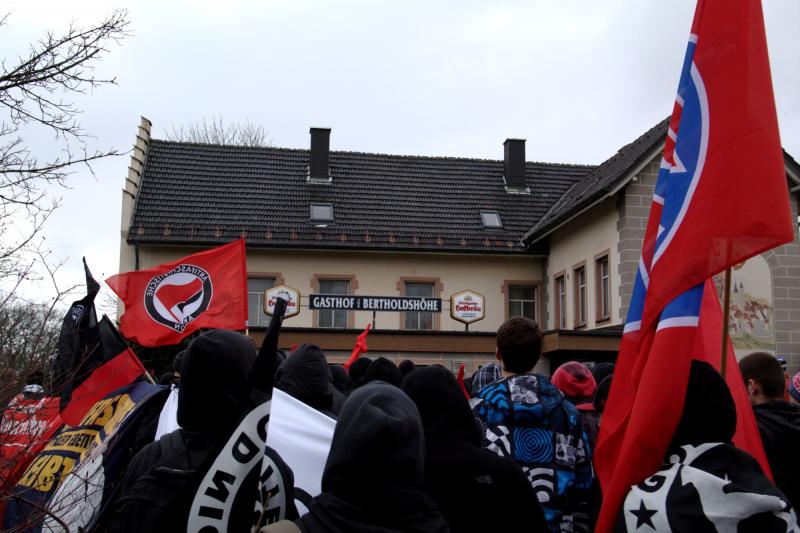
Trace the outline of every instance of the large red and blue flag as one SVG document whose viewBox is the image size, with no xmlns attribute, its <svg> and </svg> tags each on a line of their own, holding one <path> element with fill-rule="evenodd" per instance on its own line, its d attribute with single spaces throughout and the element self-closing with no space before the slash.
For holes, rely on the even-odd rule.
<svg viewBox="0 0 800 533">
<path fill-rule="evenodd" d="M 771 83 L 762 12 L 759 0 L 700 0 L 697 6 L 670 123 L 618 359 L 618 364 L 601 428 L 595 462 L 605 497 L 596 530 L 610 532 L 627 491 L 659 468 L 682 412 L 691 359 L 704 359 L 719 365 L 722 333 L 719 305 L 709 278 L 732 265 L 795 238 Z M 727 379 L 736 400 L 739 417 L 736 443 L 766 463 L 736 364 L 730 364 Z"/>
</svg>

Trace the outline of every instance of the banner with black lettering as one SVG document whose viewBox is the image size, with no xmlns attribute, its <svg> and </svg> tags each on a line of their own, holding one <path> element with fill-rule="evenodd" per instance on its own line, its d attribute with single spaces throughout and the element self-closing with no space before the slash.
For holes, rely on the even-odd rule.
<svg viewBox="0 0 800 533">
<path fill-rule="evenodd" d="M 188 518 L 187 531 L 196 533 L 212 531 L 245 531 L 278 521 L 284 518 L 293 519 L 298 516 L 293 497 L 293 480 L 291 471 L 275 451 L 266 446 L 267 432 L 271 409 L 279 330 L 286 310 L 286 299 L 278 297 L 269 327 L 250 375 L 250 394 L 252 408 L 232 434 L 204 476 L 194 497 Z"/>
<path fill-rule="evenodd" d="M 4 528 L 36 532 L 43 531 L 70 531 L 89 530 L 97 524 L 106 505 L 112 498 L 126 466 L 135 450 L 131 449 L 142 422 L 153 409 L 159 411 L 169 390 L 144 382 L 135 382 L 112 392 L 92 406 L 77 426 L 64 426 L 48 443 L 23 473 L 9 499 L 4 520 Z"/>
</svg>

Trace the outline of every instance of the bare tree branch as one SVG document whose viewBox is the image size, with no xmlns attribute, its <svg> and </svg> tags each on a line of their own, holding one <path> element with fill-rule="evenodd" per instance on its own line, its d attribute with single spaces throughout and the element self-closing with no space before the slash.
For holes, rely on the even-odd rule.
<svg viewBox="0 0 800 533">
<path fill-rule="evenodd" d="M 45 223 L 59 204 L 59 199 L 50 197 L 51 185 L 66 187 L 68 176 L 82 166 L 94 175 L 92 164 L 103 158 L 120 155 L 119 151 L 113 148 L 99 150 L 89 147 L 93 139 L 82 127 L 78 119 L 81 111 L 71 99 L 99 87 L 116 84 L 114 78 L 95 76 L 96 66 L 113 44 L 118 44 L 130 34 L 126 10 L 118 10 L 97 24 L 83 27 L 71 23 L 63 33 L 48 32 L 15 58 L 7 58 L 0 61 L 0 291 L 0 308 L 14 301 L 12 297 L 25 282 L 33 280 L 37 268 L 44 268 L 42 275 L 52 281 L 51 261 L 44 259 L 41 234 Z M 42 129 L 55 133 L 56 147 L 60 154 L 44 156 L 36 153 L 25 137 Z M 8 22 L 9 16 L 0 16 L 0 29 Z M 56 291 L 55 302 L 64 296 Z"/>
<path fill-rule="evenodd" d="M 221 116 L 208 118 L 203 118 L 201 122 L 196 122 L 183 126 L 177 127 L 173 125 L 171 130 L 165 133 L 167 140 L 174 141 L 207 144 L 234 145 L 256 147 L 272 146 L 272 142 L 267 131 L 263 126 L 246 121 L 242 123 L 233 122 L 226 124 Z"/>
</svg>

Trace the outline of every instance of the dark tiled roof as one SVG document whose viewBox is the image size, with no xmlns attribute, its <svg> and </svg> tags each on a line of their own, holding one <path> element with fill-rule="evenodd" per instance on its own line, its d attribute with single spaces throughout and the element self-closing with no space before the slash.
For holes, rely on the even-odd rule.
<svg viewBox="0 0 800 533">
<path fill-rule="evenodd" d="M 506 253 L 526 253 L 522 237 L 568 188 L 592 170 L 593 166 L 526 163 L 526 177 L 531 195 L 506 193 L 503 183 L 503 161 L 489 160 L 389 155 L 331 151 L 330 160 L 332 184 L 307 184 L 309 150 L 208 145 L 150 140 L 128 239 L 130 243 L 217 244 L 245 235 L 250 246 L 343 249 L 388 249 Z M 336 221 L 323 229 L 309 222 L 309 203 L 333 203 Z M 483 229 L 479 213 L 482 209 L 499 211 L 504 228 L 493 230 Z"/>
<path fill-rule="evenodd" d="M 635 140 L 622 148 L 614 155 L 574 184 L 535 224 L 525 237 L 528 242 L 537 240 L 559 225 L 585 208 L 591 205 L 622 182 L 636 166 L 644 162 L 665 140 L 669 119 L 665 119 Z"/>
</svg>

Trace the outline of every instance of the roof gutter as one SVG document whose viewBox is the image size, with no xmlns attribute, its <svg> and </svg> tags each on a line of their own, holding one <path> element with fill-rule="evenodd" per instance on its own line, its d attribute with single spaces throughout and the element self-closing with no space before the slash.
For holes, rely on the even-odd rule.
<svg viewBox="0 0 800 533">
<path fill-rule="evenodd" d="M 587 206 L 545 232 L 540 234 L 533 238 L 533 232 L 529 231 L 523 238 L 523 242 L 531 245 L 543 239 L 608 198 L 615 196 L 624 187 L 646 166 L 664 149 L 665 142 L 661 142 L 638 164 L 612 189 L 603 195 L 591 202 Z"/>
</svg>

